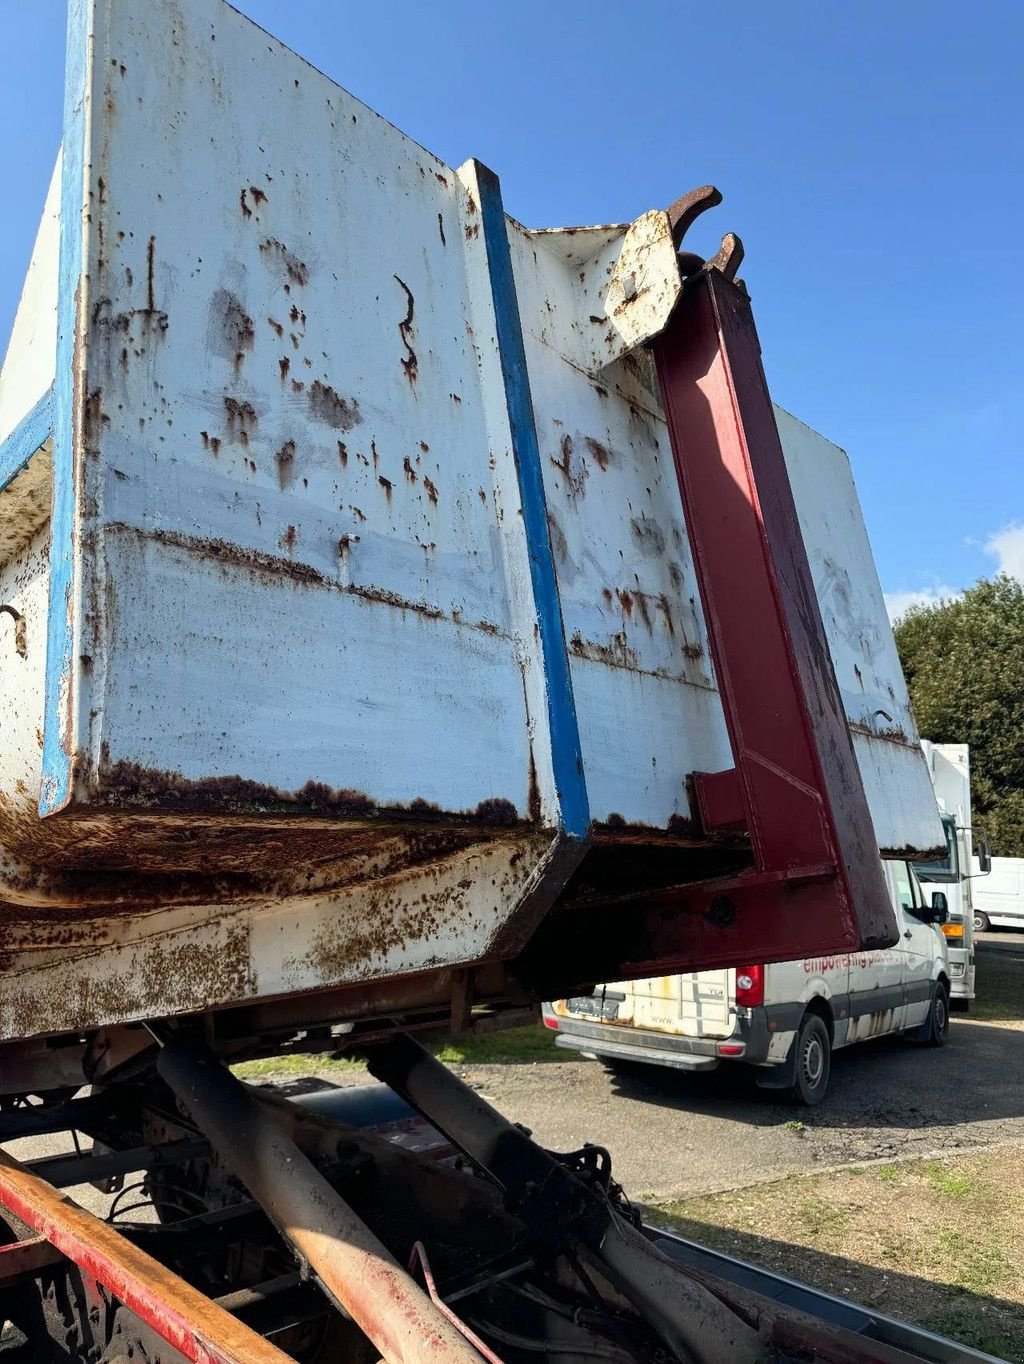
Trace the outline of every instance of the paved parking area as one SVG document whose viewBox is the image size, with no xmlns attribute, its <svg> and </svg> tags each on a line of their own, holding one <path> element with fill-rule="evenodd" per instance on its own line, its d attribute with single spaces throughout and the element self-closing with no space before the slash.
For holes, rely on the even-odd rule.
<svg viewBox="0 0 1024 1364">
<path fill-rule="evenodd" d="M 946 1047 L 936 1051 L 896 1040 L 869 1043 L 835 1054 L 830 1095 L 817 1110 L 796 1109 L 757 1089 L 738 1071 L 724 1068 L 709 1076 L 688 1076 L 655 1067 L 626 1076 L 610 1075 L 600 1063 L 573 1059 L 555 1064 L 478 1066 L 465 1073 L 506 1115 L 529 1126 L 538 1140 L 552 1149 L 569 1150 L 588 1140 L 609 1148 L 617 1177 L 636 1199 L 678 1198 L 741 1186 L 844 1163 L 969 1150 L 992 1144 L 1024 1144 L 1024 933 L 984 934 L 977 944 L 980 1001 L 976 1015 L 955 1015 Z"/>
<path fill-rule="evenodd" d="M 724 1067 L 714 1075 L 690 1076 L 657 1067 L 614 1076 L 600 1064 L 569 1054 L 555 1062 L 477 1065 L 459 1071 L 508 1117 L 529 1127 L 540 1142 L 553 1150 L 571 1150 L 588 1140 L 609 1148 L 618 1180 L 638 1201 L 681 1199 L 860 1161 L 890 1161 L 937 1152 L 951 1154 L 989 1145 L 1024 1145 L 1024 932 L 985 934 L 978 942 L 980 1008 L 968 1018 L 955 1014 L 947 1046 L 937 1051 L 893 1039 L 869 1043 L 835 1054 L 830 1094 L 817 1110 L 795 1108 L 756 1088 L 739 1068 Z M 62 1150 L 61 1139 L 17 1144 L 22 1159 Z M 97 1211 L 105 1210 L 108 1200 L 88 1189 L 75 1195 Z M 324 1075 L 330 1083 L 366 1083 L 365 1073 Z"/>
</svg>

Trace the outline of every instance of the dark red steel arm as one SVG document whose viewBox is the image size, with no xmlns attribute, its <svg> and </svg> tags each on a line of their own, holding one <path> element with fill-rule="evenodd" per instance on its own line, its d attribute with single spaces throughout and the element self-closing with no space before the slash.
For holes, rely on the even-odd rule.
<svg viewBox="0 0 1024 1364">
<path fill-rule="evenodd" d="M 896 924 L 879 863 L 878 849 L 824 632 L 746 292 L 710 266 L 690 280 L 666 331 L 654 343 L 658 377 L 735 765 L 726 773 L 694 774 L 702 820 L 709 830 L 744 825 L 749 833 L 755 866 L 730 880 L 686 889 L 687 908 L 709 915 L 722 958 L 739 930 L 750 961 L 883 946 L 896 941 Z"/>
</svg>

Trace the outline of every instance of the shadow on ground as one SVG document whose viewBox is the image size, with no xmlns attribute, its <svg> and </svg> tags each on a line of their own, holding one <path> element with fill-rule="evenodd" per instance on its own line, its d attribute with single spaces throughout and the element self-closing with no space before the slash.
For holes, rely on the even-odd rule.
<svg viewBox="0 0 1024 1364">
<path fill-rule="evenodd" d="M 1018 1304 L 910 1274 L 892 1272 L 813 1249 L 665 1214 L 661 1209 L 643 1209 L 645 1222 L 666 1228 L 686 1238 L 825 1291 L 837 1297 L 900 1320 L 907 1321 L 1015 1364 L 1024 1364 L 1024 1307 Z"/>
</svg>

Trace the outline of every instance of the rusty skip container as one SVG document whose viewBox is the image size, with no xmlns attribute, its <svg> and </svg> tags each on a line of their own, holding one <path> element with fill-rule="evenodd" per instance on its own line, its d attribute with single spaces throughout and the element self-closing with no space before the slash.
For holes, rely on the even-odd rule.
<svg viewBox="0 0 1024 1364">
<path fill-rule="evenodd" d="M 437 973 L 514 956 L 592 846 L 630 866 L 640 846 L 667 858 L 663 884 L 697 876 L 684 859 L 707 848 L 687 777 L 733 765 L 655 373 L 642 344 L 665 326 L 682 288 L 670 223 L 660 210 L 627 225 L 533 232 L 503 215 L 497 180 L 475 162 L 448 167 L 220 0 L 71 0 L 64 138 L 0 382 L 0 667 L 6 707 L 0 742 L 0 1039 Z M 942 835 L 845 455 L 782 412 L 777 418 L 831 654 L 880 846 L 930 850 Z"/>
</svg>

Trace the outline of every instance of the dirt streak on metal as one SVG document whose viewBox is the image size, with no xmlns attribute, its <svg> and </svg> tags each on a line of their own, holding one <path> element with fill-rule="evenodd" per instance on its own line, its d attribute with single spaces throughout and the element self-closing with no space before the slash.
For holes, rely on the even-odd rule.
<svg viewBox="0 0 1024 1364">
<path fill-rule="evenodd" d="M 216 1004 L 249 997 L 256 990 L 250 963 L 250 925 L 231 925 L 215 945 L 191 940 L 187 934 L 175 934 L 172 944 L 155 940 L 145 945 L 143 963 L 134 962 L 135 951 L 120 959 L 115 953 L 99 979 L 71 968 L 53 971 L 50 988 L 25 986 L 17 975 L 10 977 L 5 988 L 2 1015 L 7 1037 L 24 1038 L 97 1025 L 103 1022 L 201 1010 Z M 132 960 L 132 964 L 118 968 L 118 960 Z"/>
<path fill-rule="evenodd" d="M 584 438 L 587 449 L 601 470 L 605 471 L 610 465 L 616 462 L 615 453 L 605 444 L 589 436 Z"/>
<path fill-rule="evenodd" d="M 77 876 L 61 868 L 51 869 L 27 860 L 19 861 L 7 854 L 0 865 L 0 921 L 8 933 L 14 925 L 36 925 L 37 933 L 59 935 L 63 924 L 100 911 L 117 913 L 160 906 L 200 904 L 259 892 L 262 882 L 255 874 L 258 864 L 228 880 L 211 875 L 190 875 L 178 869 L 170 873 L 139 871 L 134 865 L 125 871 L 93 868 L 86 876 Z M 0 827 L 6 835 L 9 821 L 1 819 Z M 52 945 L 61 945 L 55 935 Z M 22 815 L 24 823 L 32 817 Z"/>
<path fill-rule="evenodd" d="M 586 481 L 589 476 L 589 467 L 586 462 L 574 456 L 574 446 L 572 438 L 568 433 L 562 437 L 560 448 L 560 460 L 549 457 L 551 464 L 563 475 L 567 494 L 573 500 L 580 498 L 585 494 Z"/>
<path fill-rule="evenodd" d="M 257 580 L 268 582 L 288 581 L 295 585 L 322 588 L 374 604 L 381 605 L 412 613 L 426 620 L 448 620 L 455 624 L 487 635 L 511 638 L 505 630 L 489 621 L 467 622 L 430 603 L 411 601 L 387 589 L 355 583 L 344 583 L 312 566 L 289 557 L 280 557 L 222 540 L 204 538 L 166 529 L 145 529 L 122 522 L 108 522 L 103 529 L 110 535 L 131 535 L 145 541 L 174 548 L 199 557 L 226 573 L 243 573 Z M 287 447 L 278 455 L 279 473 L 284 487 L 290 467 Z M 434 502 L 436 494 L 431 483 L 427 493 Z"/>
<path fill-rule="evenodd" d="M 316 419 L 331 427 L 346 432 L 352 429 L 362 421 L 359 403 L 355 398 L 342 397 L 330 386 L 316 379 L 310 386 L 308 394 L 308 402 L 311 415 Z"/>
<path fill-rule="evenodd" d="M 850 732 L 866 737 L 889 742 L 917 751 L 917 744 L 911 740 L 904 729 L 897 724 L 878 729 L 872 728 L 869 722 L 857 722 L 849 721 Z"/>
<path fill-rule="evenodd" d="M 178 773 L 147 769 L 128 762 L 105 763 L 102 756 L 94 794 L 99 803 L 109 808 L 138 808 L 232 812 L 246 814 L 296 812 L 338 819 L 371 817 L 382 822 L 401 818 L 450 827 L 512 828 L 523 823 L 514 804 L 505 797 L 492 797 L 479 802 L 475 809 L 455 812 L 443 811 L 436 805 L 420 798 L 406 804 L 381 805 L 365 793 L 349 789 L 335 789 L 312 780 L 291 793 L 235 775 L 189 779 Z"/>
<path fill-rule="evenodd" d="M 508 799 L 493 796 L 467 811 L 443 811 L 423 799 L 384 807 L 360 791 L 332 789 L 314 781 L 291 793 L 235 776 L 190 780 L 177 773 L 149 771 L 128 763 L 113 763 L 101 752 L 101 767 L 91 796 L 93 807 L 42 821 L 28 803 L 0 802 L 0 840 L 24 862 L 11 862 L 0 874 L 0 903 L 8 880 L 10 899 L 0 914 L 7 928 L 45 918 L 48 927 L 97 912 L 126 913 L 142 907 L 227 902 L 254 894 L 285 895 L 377 877 L 448 855 L 453 849 L 505 836 L 509 830 L 529 828 L 534 810 L 524 819 Z"/>
<path fill-rule="evenodd" d="M 550 831 L 525 835 L 517 829 L 474 851 L 469 842 L 448 844 L 441 860 L 403 867 L 362 887 L 314 892 L 319 912 L 334 902 L 340 911 L 314 935 L 310 948 L 283 965 L 295 972 L 297 989 L 308 990 L 318 983 L 370 981 L 387 974 L 386 957 L 397 950 L 407 954 L 415 944 L 437 944 L 415 968 L 428 973 L 440 965 L 465 964 L 472 940 L 485 941 L 504 914 L 512 912 L 531 866 L 550 842 Z M 64 952 L 51 970 L 9 976 L 0 1010 L 5 1036 L 20 1038 L 95 1027 L 110 1022 L 181 1013 L 193 1013 L 254 998 L 259 994 L 258 965 L 252 958 L 251 928 L 260 904 L 236 907 L 231 918 L 220 923 L 213 941 L 208 934 L 216 920 L 207 921 L 205 937 L 194 927 L 142 938 L 121 954 L 103 943 L 73 942 L 68 951 L 78 949 L 82 962 Z M 91 972 L 84 963 L 103 959 L 102 973 Z M 358 894 L 358 912 L 353 912 L 353 892 Z M 301 899 L 295 905 L 296 915 L 302 914 Z"/>
<path fill-rule="evenodd" d="M 279 240 L 269 237 L 260 242 L 259 250 L 267 262 L 276 262 L 282 265 L 289 281 L 303 287 L 309 282 L 310 274 L 309 267 L 302 261 Z"/>
<path fill-rule="evenodd" d="M 294 440 L 287 440 L 274 456 L 277 467 L 279 485 L 283 491 L 290 486 L 294 479 L 294 464 L 296 449 Z"/>
<path fill-rule="evenodd" d="M 2 810 L 0 837 L 23 861 L 9 857 L 0 875 L 0 918 L 9 950 L 26 950 L 72 923 L 76 934 L 87 933 L 89 919 L 96 919 L 95 931 L 104 931 L 114 915 L 156 912 L 167 907 L 229 903 L 250 897 L 283 898 L 369 881 L 447 857 L 456 850 L 505 836 L 506 825 L 427 814 L 420 818 L 415 808 L 342 823 L 296 808 L 286 813 L 175 809 L 156 814 L 120 806 L 112 811 L 41 820 L 34 812 Z"/>
<path fill-rule="evenodd" d="M 678 672 L 665 668 L 652 669 L 642 667 L 637 651 L 629 645 L 625 631 L 614 634 L 607 643 L 585 640 L 577 630 L 570 638 L 569 645 L 571 653 L 577 658 L 624 670 L 639 676 L 680 683 L 697 687 L 703 690 L 716 690 L 709 680 L 699 674 L 695 676 L 684 667 Z M 686 660 L 695 661 L 703 656 L 695 646 L 683 645 L 679 651 Z"/>
<path fill-rule="evenodd" d="M 617 843 L 663 841 L 667 838 L 671 846 L 677 846 L 681 842 L 705 848 L 709 841 L 698 822 L 690 818 L 674 813 L 669 816 L 663 828 L 640 822 L 629 822 L 620 814 L 612 811 L 603 823 L 595 825 L 595 836 L 597 840 Z"/>
<path fill-rule="evenodd" d="M 408 285 L 396 273 L 393 277 L 406 295 L 406 314 L 398 324 L 399 333 L 407 355 L 401 361 L 407 380 L 414 386 L 418 376 L 418 361 L 416 353 L 411 344 L 411 339 L 414 334 L 413 324 L 415 307 L 414 295 Z"/>
</svg>

